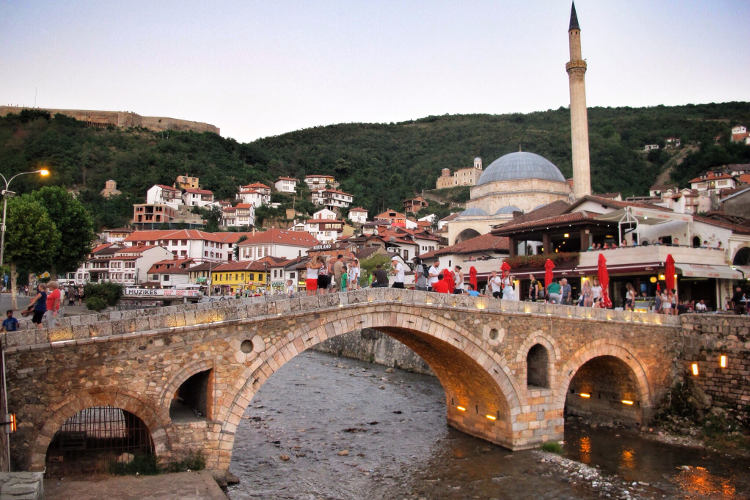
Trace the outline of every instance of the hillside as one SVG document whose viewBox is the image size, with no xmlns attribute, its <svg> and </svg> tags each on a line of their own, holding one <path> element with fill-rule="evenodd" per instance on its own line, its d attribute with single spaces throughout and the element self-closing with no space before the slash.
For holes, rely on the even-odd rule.
<svg viewBox="0 0 750 500">
<path fill-rule="evenodd" d="M 178 173 L 200 176 L 202 186 L 215 192 L 220 199 L 230 197 L 239 184 L 255 181 L 271 182 L 279 175 L 333 174 L 340 180 L 342 189 L 355 195 L 355 204 L 373 211 L 386 207 L 400 207 L 401 200 L 423 189 L 432 189 L 442 167 L 457 168 L 470 165 L 474 156 L 481 156 L 486 166 L 499 156 L 520 149 L 541 154 L 556 164 L 567 177 L 571 175 L 568 109 L 564 108 L 528 114 L 435 116 L 407 122 L 387 124 L 342 124 L 301 130 L 244 144 L 209 133 L 179 132 L 154 132 L 141 129 L 89 128 L 71 118 L 32 111 L 0 118 L 0 164 L 5 175 L 48 164 L 54 173 L 49 182 L 78 190 L 83 201 L 93 210 L 98 224 L 113 225 L 128 220 L 132 200 L 142 200 L 148 187 L 156 183 L 171 184 Z M 750 102 L 644 108 L 589 108 L 592 185 L 596 192 L 621 191 L 625 195 L 646 193 L 672 155 L 666 151 L 651 152 L 648 156 L 641 152 L 643 144 L 662 144 L 670 136 L 680 137 L 683 144 L 700 144 L 699 150 L 687 156 L 672 172 L 673 179 L 683 182 L 711 162 L 729 163 L 749 160 L 750 148 L 727 145 L 730 126 L 739 122 L 750 126 Z M 115 179 L 124 196 L 106 201 L 97 195 L 107 179 Z M 18 192 L 32 189 L 37 181 L 29 176 L 13 181 Z M 715 136 L 722 136 L 718 145 L 713 144 Z"/>
</svg>

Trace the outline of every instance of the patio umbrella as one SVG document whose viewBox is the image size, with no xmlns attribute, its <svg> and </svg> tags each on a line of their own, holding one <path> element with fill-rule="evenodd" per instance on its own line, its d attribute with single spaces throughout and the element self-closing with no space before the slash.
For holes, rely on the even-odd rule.
<svg viewBox="0 0 750 500">
<path fill-rule="evenodd" d="M 455 286 L 454 278 L 453 274 L 450 270 L 446 269 L 442 271 L 444 276 L 444 280 L 446 283 L 448 287 L 449 291 L 449 293 L 453 293 Z"/>
<path fill-rule="evenodd" d="M 665 282 L 667 290 L 671 290 L 675 289 L 675 262 L 671 254 L 668 254 L 665 261 Z"/>
<path fill-rule="evenodd" d="M 510 269 L 511 271 L 511 266 L 506 262 L 508 261 L 504 261 L 501 266 L 502 279 L 508 276 Z"/>
<path fill-rule="evenodd" d="M 555 266 L 554 261 L 547 259 L 544 266 L 545 268 L 545 289 L 552 283 L 553 279 L 553 270 Z"/>
<path fill-rule="evenodd" d="M 469 272 L 469 281 L 475 291 L 478 287 L 477 276 L 477 271 L 475 267 L 471 265 Z"/>
<path fill-rule="evenodd" d="M 609 278 L 608 271 L 606 265 L 606 258 L 600 252 L 598 262 L 598 277 L 600 285 L 602 288 L 602 299 L 604 307 L 608 308 L 612 306 L 612 303 L 608 293 Z"/>
</svg>

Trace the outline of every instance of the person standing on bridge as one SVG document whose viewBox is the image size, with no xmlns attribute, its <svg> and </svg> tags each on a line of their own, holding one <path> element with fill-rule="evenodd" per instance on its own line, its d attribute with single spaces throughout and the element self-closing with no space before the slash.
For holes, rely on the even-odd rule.
<svg viewBox="0 0 750 500">
<path fill-rule="evenodd" d="M 400 262 L 397 257 L 392 257 L 392 266 L 391 273 L 395 275 L 392 288 L 397 288 L 404 289 L 405 273 L 405 265 Z"/>
<path fill-rule="evenodd" d="M 464 294 L 464 274 L 462 270 L 461 266 L 457 265 L 454 268 L 454 272 L 453 276 L 454 280 L 454 284 L 453 293 L 456 294 Z"/>
<path fill-rule="evenodd" d="M 428 270 L 428 277 L 430 290 L 433 291 L 434 286 L 438 281 L 444 279 L 438 276 L 441 274 L 439 268 L 440 267 L 439 260 L 435 259 L 433 264 Z"/>
<path fill-rule="evenodd" d="M 346 291 L 346 284 L 342 281 L 346 280 L 343 277 L 345 273 L 345 265 L 342 254 L 338 254 L 333 264 L 333 274 L 336 291 Z"/>
<path fill-rule="evenodd" d="M 360 268 L 358 259 L 354 258 L 349 267 L 348 277 L 349 283 L 349 289 L 354 290 L 359 289 L 360 272 Z"/>
<path fill-rule="evenodd" d="M 318 285 L 318 274 L 320 265 L 317 256 L 314 256 L 306 265 L 306 279 L 305 283 L 306 289 L 306 293 L 308 296 L 315 295 L 317 291 Z"/>
<path fill-rule="evenodd" d="M 51 328 L 55 328 L 57 317 L 59 313 L 61 302 L 61 296 L 58 283 L 57 281 L 51 281 L 47 284 L 49 291 L 46 298 L 46 306 L 47 312 L 46 312 L 48 327 Z"/>
</svg>

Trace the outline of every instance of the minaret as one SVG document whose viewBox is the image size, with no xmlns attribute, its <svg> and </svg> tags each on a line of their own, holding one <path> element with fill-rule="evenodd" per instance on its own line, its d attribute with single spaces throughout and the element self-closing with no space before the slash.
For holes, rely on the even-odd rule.
<svg viewBox="0 0 750 500">
<path fill-rule="evenodd" d="M 570 60 L 566 65 L 566 70 L 569 76 L 570 100 L 571 130 L 573 177 L 573 193 L 576 199 L 591 194 L 588 130 L 587 113 L 585 93 L 585 73 L 588 66 L 581 56 L 580 29 L 574 3 L 572 3 L 569 30 L 569 40 Z"/>
</svg>

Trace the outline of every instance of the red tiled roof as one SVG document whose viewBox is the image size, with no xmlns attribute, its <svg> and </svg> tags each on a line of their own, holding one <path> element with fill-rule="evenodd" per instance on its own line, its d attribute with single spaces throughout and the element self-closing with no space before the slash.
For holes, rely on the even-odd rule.
<svg viewBox="0 0 750 500">
<path fill-rule="evenodd" d="M 270 189 L 270 187 L 264 184 L 259 182 L 255 182 L 247 185 L 241 186 L 241 188 L 246 189 L 259 188 Z"/>
<path fill-rule="evenodd" d="M 315 174 L 311 175 L 307 175 L 306 174 L 305 179 L 312 178 L 321 178 L 334 179 L 334 176 L 330 175 L 326 175 Z"/>
<path fill-rule="evenodd" d="M 298 179 L 289 177 L 278 177 L 277 181 L 283 180 L 292 181 L 298 181 Z"/>
<path fill-rule="evenodd" d="M 355 207 L 350 209 L 349 208 L 349 212 L 367 212 L 369 211 L 361 207 Z"/>
<path fill-rule="evenodd" d="M 693 221 L 700 222 L 728 229 L 734 232 L 742 234 L 750 234 L 750 225 L 737 224 L 708 217 L 693 215 Z"/>
<path fill-rule="evenodd" d="M 219 242 L 223 241 L 221 236 L 216 236 L 222 233 L 210 233 L 199 230 L 187 229 L 182 229 L 178 230 L 149 230 L 135 231 L 127 237 L 124 241 L 129 242 L 154 241 L 175 239 L 176 240 L 182 239 L 189 240 L 201 240 Z"/>
<path fill-rule="evenodd" d="M 396 218 L 405 219 L 406 215 L 403 213 L 398 212 L 394 210 L 388 209 L 387 210 L 375 216 L 374 218 L 383 220 L 387 219 Z M 389 215 L 392 211 L 395 215 Z"/>
<path fill-rule="evenodd" d="M 98 245 L 91 250 L 90 254 L 95 254 L 99 252 L 112 246 L 114 244 L 112 243 L 104 243 L 106 244 L 102 244 Z"/>
<path fill-rule="evenodd" d="M 569 223 L 590 220 L 594 220 L 594 216 L 599 214 L 583 211 L 579 211 L 529 221 L 516 222 L 512 221 L 496 228 L 492 230 L 492 234 L 497 235 L 505 235 L 516 231 L 534 228 L 540 228 L 563 223 Z"/>
<path fill-rule="evenodd" d="M 265 243 L 274 243 L 284 245 L 304 247 L 309 248 L 318 244 L 318 240 L 307 232 L 301 231 L 293 231 L 278 229 L 268 229 L 270 230 L 254 233 L 256 234 L 248 233 L 247 239 L 239 243 L 239 246 L 244 246 Z"/>
<path fill-rule="evenodd" d="M 177 192 L 181 191 L 177 188 L 173 188 L 175 187 L 159 184 L 154 185 L 163 189 L 171 191 Z"/>
<path fill-rule="evenodd" d="M 148 271 L 148 274 L 168 273 L 173 274 L 185 274 L 189 271 L 188 264 L 193 261 L 192 257 L 183 259 L 169 259 L 155 262 Z"/>
<path fill-rule="evenodd" d="M 248 209 L 252 207 L 254 205 L 247 203 L 239 203 L 233 208 L 244 209 Z"/>
<path fill-rule="evenodd" d="M 188 193 L 199 194 L 208 194 L 213 195 L 213 192 L 209 190 L 204 189 L 188 188 L 184 191 Z"/>
<path fill-rule="evenodd" d="M 331 223 L 337 223 L 344 224 L 344 221 L 336 219 L 309 219 L 305 222 L 309 224 L 312 223 L 326 223 L 324 222 Z"/>
<path fill-rule="evenodd" d="M 689 181 L 691 183 L 696 183 L 714 180 L 730 179 L 734 178 L 729 174 L 723 173 L 718 174 L 713 172 L 709 172 L 705 175 L 694 178 Z"/>
<path fill-rule="evenodd" d="M 461 242 L 451 246 L 436 250 L 420 255 L 420 259 L 436 257 L 443 255 L 454 254 L 466 254 L 482 252 L 495 252 L 509 249 L 509 238 L 496 236 L 492 234 L 484 234 Z"/>
</svg>

